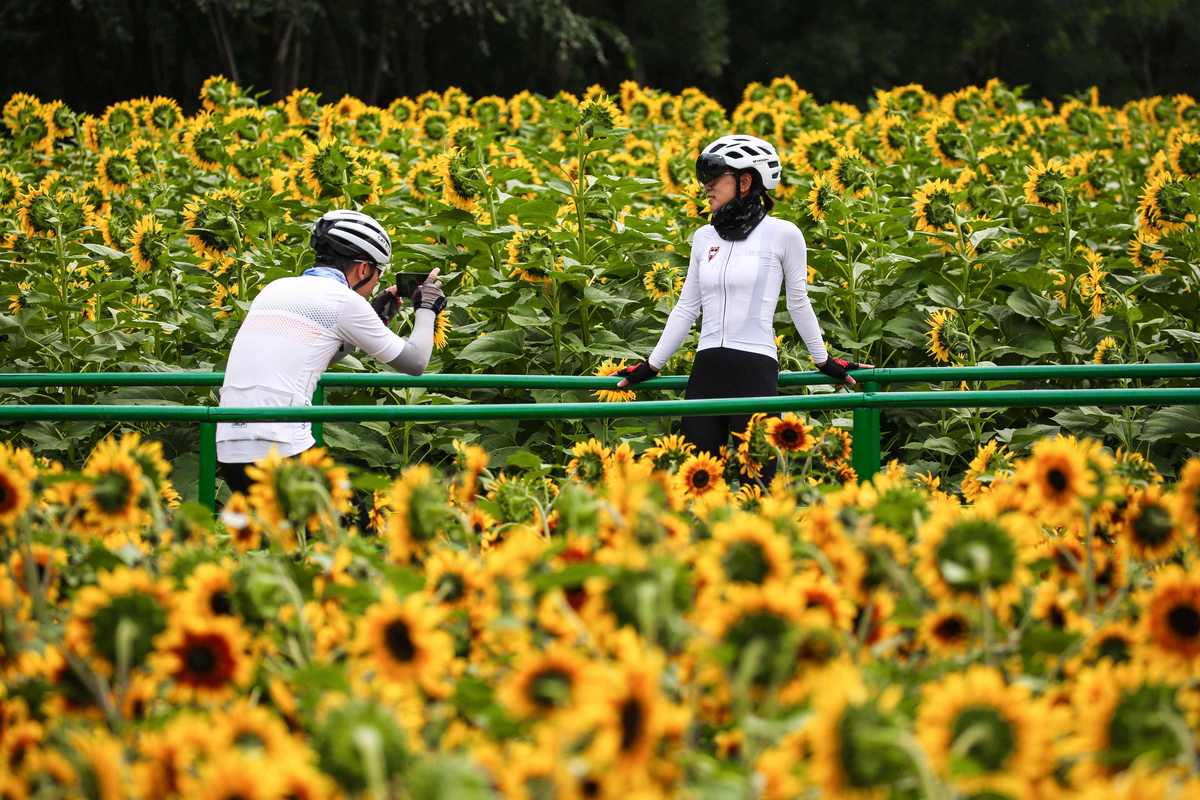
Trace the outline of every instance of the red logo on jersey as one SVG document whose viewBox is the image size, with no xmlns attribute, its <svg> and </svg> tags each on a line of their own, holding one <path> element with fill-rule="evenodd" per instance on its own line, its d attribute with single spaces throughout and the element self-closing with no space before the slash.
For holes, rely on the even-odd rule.
<svg viewBox="0 0 1200 800">
<path fill-rule="evenodd" d="M 711 261 L 716 255 L 720 249 L 720 245 L 714 245 L 709 248 L 707 261 Z"/>
</svg>

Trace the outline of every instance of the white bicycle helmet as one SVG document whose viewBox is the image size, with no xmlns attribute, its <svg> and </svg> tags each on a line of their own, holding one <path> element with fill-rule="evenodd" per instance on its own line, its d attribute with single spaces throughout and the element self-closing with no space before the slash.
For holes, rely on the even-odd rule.
<svg viewBox="0 0 1200 800">
<path fill-rule="evenodd" d="M 734 134 L 720 137 L 709 144 L 701 151 L 696 163 L 697 179 L 703 184 L 729 171 L 754 170 L 759 174 L 764 190 L 771 190 L 779 184 L 781 175 L 781 161 L 775 148 L 765 140 L 750 135 Z"/>
<path fill-rule="evenodd" d="M 356 210 L 334 210 L 328 212 L 318 219 L 313 227 L 310 244 L 318 256 L 349 259 L 369 262 L 381 268 L 386 267 L 391 262 L 392 248 L 390 238 L 381 225 L 370 216 Z"/>
</svg>

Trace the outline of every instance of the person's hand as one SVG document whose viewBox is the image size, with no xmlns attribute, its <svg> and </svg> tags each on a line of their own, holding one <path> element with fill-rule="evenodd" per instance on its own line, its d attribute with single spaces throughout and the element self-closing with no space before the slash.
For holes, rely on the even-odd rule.
<svg viewBox="0 0 1200 800">
<path fill-rule="evenodd" d="M 647 361 L 642 361 L 634 365 L 628 366 L 615 373 L 623 376 L 616 386 L 619 388 L 624 388 L 639 383 L 655 376 L 658 374 L 658 370 L 651 367 Z"/>
<path fill-rule="evenodd" d="M 433 310 L 435 314 L 439 313 L 445 308 L 446 302 L 439 278 L 439 268 L 434 268 L 427 277 L 425 281 L 413 292 L 411 299 L 415 309 L 428 309 Z"/>
<path fill-rule="evenodd" d="M 816 365 L 817 370 L 848 385 L 856 385 L 857 381 L 848 373 L 854 370 L 874 368 L 872 364 L 862 364 L 844 359 L 830 357 L 826 361 Z"/>
<path fill-rule="evenodd" d="M 400 303 L 395 286 L 390 286 L 370 300 L 370 304 L 384 325 L 389 325 L 398 312 Z"/>
</svg>

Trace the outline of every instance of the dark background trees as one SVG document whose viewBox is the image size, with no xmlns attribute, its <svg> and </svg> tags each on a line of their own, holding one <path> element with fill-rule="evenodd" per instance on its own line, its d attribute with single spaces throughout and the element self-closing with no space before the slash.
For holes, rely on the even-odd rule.
<svg viewBox="0 0 1200 800">
<path fill-rule="evenodd" d="M 600 83 L 612 88 L 628 77 L 670 91 L 696 85 L 727 104 L 736 102 L 745 83 L 788 73 L 820 99 L 863 102 L 874 88 L 915 81 L 938 93 L 997 76 L 1014 85 L 1028 85 L 1031 95 L 1056 97 L 1097 84 L 1105 102 L 1117 103 L 1135 96 L 1197 91 L 1200 66 L 1200 0 L 1000 0 L 988 4 L 955 0 L 757 0 L 319 0 L 0 0 L 0 57 L 4 95 L 23 90 L 94 113 L 115 100 L 162 93 L 193 108 L 199 84 L 210 74 L 222 73 L 277 100 L 299 85 L 315 89 L 331 101 L 347 92 L 374 103 L 456 84 L 473 95 L 510 94 L 525 88 L 547 93 Z"/>
</svg>

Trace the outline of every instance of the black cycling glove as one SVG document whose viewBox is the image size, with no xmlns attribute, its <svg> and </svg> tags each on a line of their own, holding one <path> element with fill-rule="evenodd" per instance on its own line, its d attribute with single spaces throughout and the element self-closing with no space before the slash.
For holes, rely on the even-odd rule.
<svg viewBox="0 0 1200 800">
<path fill-rule="evenodd" d="M 411 300 L 415 309 L 427 309 L 432 310 L 439 315 L 446 305 L 446 299 L 440 288 L 432 287 L 422 284 L 412 293 Z"/>
<path fill-rule="evenodd" d="M 658 370 L 654 369 L 647 361 L 642 361 L 637 364 L 625 367 L 614 374 L 622 376 L 625 380 L 627 385 L 633 385 L 654 377 L 658 374 Z"/>
<path fill-rule="evenodd" d="M 865 365 L 839 358 L 830 357 L 826 361 L 816 365 L 817 370 L 830 377 L 846 382 L 849 372 L 858 369 L 866 368 L 870 365 Z"/>
<path fill-rule="evenodd" d="M 399 309 L 399 300 L 394 293 L 385 291 L 370 300 L 370 304 L 384 325 L 388 325 L 396 315 Z"/>
</svg>

